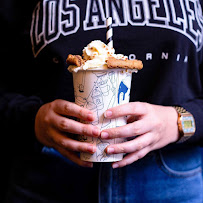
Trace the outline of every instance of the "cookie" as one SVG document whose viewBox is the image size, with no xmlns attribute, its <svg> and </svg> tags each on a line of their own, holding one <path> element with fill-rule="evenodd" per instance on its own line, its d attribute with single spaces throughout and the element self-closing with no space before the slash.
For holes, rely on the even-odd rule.
<svg viewBox="0 0 203 203">
<path fill-rule="evenodd" d="M 82 66 L 84 63 L 84 61 L 80 55 L 73 55 L 69 54 L 66 60 L 66 63 L 69 65 L 76 65 L 78 67 Z"/>
<path fill-rule="evenodd" d="M 131 60 L 125 59 L 127 60 L 120 59 L 116 59 L 112 57 L 109 57 L 108 61 L 107 59 L 107 64 L 108 68 L 112 69 L 115 68 L 131 69 L 135 69 L 140 70 L 143 68 L 143 64 L 142 61 L 138 60 L 134 59 L 136 60 Z"/>
</svg>

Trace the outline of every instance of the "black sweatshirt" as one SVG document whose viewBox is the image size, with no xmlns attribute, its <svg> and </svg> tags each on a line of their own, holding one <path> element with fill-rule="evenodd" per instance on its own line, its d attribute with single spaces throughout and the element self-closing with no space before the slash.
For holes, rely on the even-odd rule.
<svg viewBox="0 0 203 203">
<path fill-rule="evenodd" d="M 33 149 L 37 142 L 34 136 L 34 121 L 36 112 L 43 103 L 50 102 L 58 98 L 74 101 L 72 81 L 72 75 L 67 71 L 66 58 L 68 54 L 82 54 L 83 47 L 93 40 L 98 39 L 105 42 L 106 29 L 105 22 L 106 16 L 113 16 L 114 47 L 117 53 L 122 53 L 132 59 L 142 59 L 144 66 L 143 70 L 133 76 L 131 96 L 131 101 L 140 101 L 154 104 L 170 106 L 178 105 L 183 107 L 192 113 L 195 117 L 197 129 L 196 135 L 187 142 L 198 144 L 203 143 L 203 91 L 202 87 L 203 75 L 202 59 L 203 21 L 200 3 L 187 0 L 183 1 L 154 1 L 148 0 L 139 1 L 125 0 L 113 1 L 95 0 L 73 1 L 59 0 L 39 1 L 35 0 L 27 1 L 4 0 L 0 7 L 1 43 L 0 54 L 1 58 L 0 79 L 0 119 L 2 128 L 6 131 L 6 136 L 14 145 L 18 144 L 17 150 Z"/>
</svg>

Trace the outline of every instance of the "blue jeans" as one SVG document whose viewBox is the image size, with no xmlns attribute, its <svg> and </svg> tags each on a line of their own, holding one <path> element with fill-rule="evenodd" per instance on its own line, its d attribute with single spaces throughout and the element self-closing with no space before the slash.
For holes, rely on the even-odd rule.
<svg viewBox="0 0 203 203">
<path fill-rule="evenodd" d="M 176 150 L 169 148 L 153 152 L 152 152 L 144 158 L 122 169 L 111 169 L 110 164 L 102 164 L 103 171 L 100 175 L 101 184 L 100 193 L 100 203 L 130 203 L 139 202 L 148 203 L 146 202 L 155 203 L 161 202 L 168 203 L 199 203 L 203 202 L 202 198 L 203 190 L 201 170 L 201 156 L 198 149 L 187 147 L 179 146 Z M 108 170 L 108 173 L 104 172 Z"/>
<path fill-rule="evenodd" d="M 111 163 L 95 164 L 93 169 L 88 169 L 82 168 L 62 157 L 59 153 L 52 149 L 45 149 L 41 155 L 25 155 L 17 158 L 13 166 L 11 180 L 6 203 L 28 203 L 32 202 L 43 203 L 61 203 L 65 202 L 72 203 L 94 203 L 98 202 L 103 203 L 117 203 L 152 202 L 193 203 L 201 203 L 203 190 L 201 168 L 201 154 L 198 147 L 188 147 L 184 145 L 179 145 L 170 147 L 150 153 L 144 158 L 126 167 L 119 169 L 111 169 Z"/>
</svg>

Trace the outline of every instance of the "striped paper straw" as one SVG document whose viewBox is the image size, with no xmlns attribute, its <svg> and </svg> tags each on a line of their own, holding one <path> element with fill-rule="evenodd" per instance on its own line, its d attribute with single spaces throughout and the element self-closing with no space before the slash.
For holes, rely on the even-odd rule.
<svg viewBox="0 0 203 203">
<path fill-rule="evenodd" d="M 106 24 L 107 28 L 106 38 L 107 42 L 107 45 L 111 48 L 113 48 L 113 36 L 112 21 L 112 17 L 108 17 L 110 18 L 107 18 Z"/>
</svg>

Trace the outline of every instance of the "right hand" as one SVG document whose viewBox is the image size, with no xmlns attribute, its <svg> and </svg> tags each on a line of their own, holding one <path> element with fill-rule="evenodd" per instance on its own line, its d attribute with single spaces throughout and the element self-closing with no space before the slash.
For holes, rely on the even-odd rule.
<svg viewBox="0 0 203 203">
<path fill-rule="evenodd" d="M 38 110 L 35 120 L 35 133 L 38 140 L 43 144 L 48 147 L 54 148 L 58 151 L 64 156 L 77 164 L 84 167 L 92 167 L 93 163 L 80 160 L 76 152 L 86 152 L 92 154 L 96 152 L 96 146 L 92 144 L 78 141 L 71 138 L 70 134 L 75 135 L 84 135 L 93 137 L 97 137 L 100 135 L 100 131 L 97 127 L 90 124 L 84 124 L 71 119 L 66 116 L 71 116 L 82 119 L 82 120 L 92 122 L 95 118 L 94 114 L 89 110 L 79 106 L 73 103 L 63 100 L 55 100 L 55 101 L 45 104 Z"/>
</svg>

